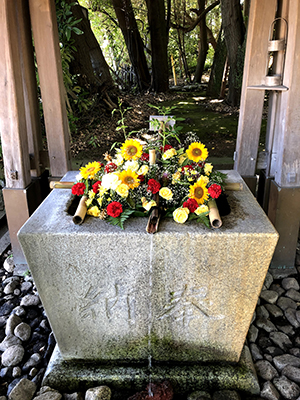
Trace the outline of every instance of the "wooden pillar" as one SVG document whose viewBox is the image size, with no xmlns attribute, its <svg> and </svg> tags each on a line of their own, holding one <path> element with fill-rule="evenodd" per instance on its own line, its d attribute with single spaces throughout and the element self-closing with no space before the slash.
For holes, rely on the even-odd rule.
<svg viewBox="0 0 300 400">
<path fill-rule="evenodd" d="M 21 43 L 23 42 L 18 24 L 18 13 L 23 11 L 21 6 L 22 0 L 13 1 L 9 0 L 2 0 L 0 3 L 0 52 L 2 60 L 0 64 L 0 77 L 1 81 L 0 100 L 0 111 L 1 115 L 0 122 L 1 138 L 3 154 L 6 185 L 9 188 L 25 188 L 31 181 L 26 119 L 26 114 L 23 91 L 22 62 Z"/>
<path fill-rule="evenodd" d="M 258 90 L 254 88 L 263 85 L 267 69 L 268 41 L 270 27 L 275 15 L 277 4 L 277 0 L 270 0 L 266 1 L 256 0 L 251 0 L 250 15 L 248 25 L 246 53 L 245 56 L 244 70 L 240 110 L 234 168 L 243 176 L 252 177 L 255 173 L 263 108 L 264 98 L 265 94 L 264 90 Z"/>
<path fill-rule="evenodd" d="M 65 94 L 59 45 L 58 31 L 56 17 L 55 0 L 29 0 L 29 5 L 31 21 L 39 76 L 43 106 L 48 148 L 51 175 L 55 177 L 61 177 L 69 170 L 71 170 L 71 164 L 69 140 L 69 128 L 65 103 Z"/>
<path fill-rule="evenodd" d="M 289 88 L 289 90 L 281 94 L 280 101 L 278 108 L 272 153 L 270 173 L 274 178 L 271 188 L 269 203 L 269 216 L 278 231 L 280 235 L 279 241 L 273 258 L 272 265 L 275 268 L 287 270 L 293 268 L 296 252 L 296 247 L 300 222 L 300 104 L 299 100 L 300 84 L 300 71 L 299 67 L 300 59 L 300 3 L 296 0 L 290 0 L 285 10 L 288 23 L 288 37 L 283 84 Z"/>
<path fill-rule="evenodd" d="M 33 53 L 28 6 L 27 0 L 1 0 L 0 5 L 0 52 L 1 56 L 0 69 L 0 127 L 6 186 L 3 192 L 10 237 L 14 255 L 15 263 L 19 264 L 26 263 L 16 236 L 18 230 L 26 221 L 41 200 L 38 182 L 31 184 L 31 171 L 34 176 L 40 175 L 42 168 L 39 157 L 39 152 L 41 148 L 40 123 L 38 108 L 36 83 L 35 78 Z M 33 162 L 31 168 L 29 152 Z"/>
</svg>

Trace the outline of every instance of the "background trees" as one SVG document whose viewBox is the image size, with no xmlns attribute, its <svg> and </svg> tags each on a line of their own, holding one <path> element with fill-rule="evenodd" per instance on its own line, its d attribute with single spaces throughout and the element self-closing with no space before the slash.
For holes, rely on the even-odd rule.
<svg viewBox="0 0 300 400">
<path fill-rule="evenodd" d="M 208 93 L 215 95 L 220 93 L 226 58 L 228 55 L 229 75 L 229 91 L 226 100 L 234 106 L 239 103 L 241 78 L 243 65 L 243 44 L 245 36 L 245 27 L 240 0 L 78 0 L 56 0 L 58 10 L 62 9 L 66 3 L 71 7 L 73 22 L 77 21 L 71 28 L 69 39 L 73 42 L 69 48 L 69 72 L 83 78 L 77 83 L 98 89 L 111 86 L 113 80 L 117 88 L 135 90 L 153 90 L 157 92 L 168 91 L 169 79 L 172 75 L 170 56 L 174 58 L 176 74 L 188 82 L 201 82 L 204 74 L 211 73 Z M 248 14 L 250 0 L 245 1 L 245 14 Z M 67 46 L 63 42 L 62 50 Z M 67 40 L 61 37 L 62 42 Z"/>
</svg>

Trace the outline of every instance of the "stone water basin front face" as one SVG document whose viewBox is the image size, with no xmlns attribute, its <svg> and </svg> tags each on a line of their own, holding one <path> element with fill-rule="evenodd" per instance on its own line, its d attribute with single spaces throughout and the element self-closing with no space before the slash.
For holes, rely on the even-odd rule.
<svg viewBox="0 0 300 400">
<path fill-rule="evenodd" d="M 56 189 L 52 192 L 21 229 L 18 235 L 19 239 L 58 344 L 61 355 L 65 360 L 118 361 L 147 361 L 151 352 L 153 361 L 195 362 L 202 361 L 238 361 L 258 298 L 279 236 L 244 183 L 243 191 L 228 192 L 228 200 L 232 210 L 231 214 L 223 218 L 223 226 L 218 230 L 209 229 L 192 221 L 181 226 L 170 219 L 161 220 L 158 233 L 150 235 L 145 232 L 147 218 L 133 218 L 126 222 L 124 231 L 96 218 L 88 217 L 81 226 L 75 225 L 67 211 L 71 196 L 71 190 Z M 229 182 L 242 182 L 241 176 L 235 171 L 227 171 Z M 63 179 L 74 180 L 76 172 L 71 171 Z"/>
</svg>

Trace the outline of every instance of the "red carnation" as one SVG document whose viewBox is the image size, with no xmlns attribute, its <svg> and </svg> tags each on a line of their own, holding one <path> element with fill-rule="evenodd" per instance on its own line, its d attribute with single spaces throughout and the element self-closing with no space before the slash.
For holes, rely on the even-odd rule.
<svg viewBox="0 0 300 400">
<path fill-rule="evenodd" d="M 167 146 L 166 144 L 163 148 L 161 145 L 160 149 L 162 153 L 163 151 L 163 153 L 170 149 L 172 149 L 172 146 L 167 144 Z"/>
<path fill-rule="evenodd" d="M 107 215 L 108 215 L 114 218 L 118 217 L 123 211 L 122 204 L 118 202 L 115 201 L 111 203 L 107 206 Z"/>
<path fill-rule="evenodd" d="M 107 173 L 111 173 L 117 169 L 117 165 L 111 162 L 112 163 L 108 163 L 105 167 L 106 174 Z"/>
<path fill-rule="evenodd" d="M 158 193 L 161 187 L 160 183 L 154 179 L 149 179 L 148 184 L 148 188 L 146 189 L 154 194 Z"/>
<path fill-rule="evenodd" d="M 194 213 L 197 208 L 198 208 L 198 204 L 196 200 L 194 199 L 189 198 L 186 202 L 183 203 L 183 206 L 184 208 L 187 207 L 191 213 Z"/>
<path fill-rule="evenodd" d="M 99 190 L 99 186 L 101 186 L 101 181 L 98 181 L 92 185 L 93 192 L 96 194 L 97 194 Z"/>
<path fill-rule="evenodd" d="M 72 194 L 79 196 L 83 195 L 86 188 L 85 184 L 81 182 L 74 184 L 72 188 Z"/>
<path fill-rule="evenodd" d="M 194 166 L 192 165 L 187 165 L 182 167 L 182 172 L 183 172 L 185 168 L 189 170 L 190 172 L 190 170 L 194 170 Z"/>
<path fill-rule="evenodd" d="M 105 165 L 101 162 L 99 161 L 97 161 L 101 168 Z"/>
<path fill-rule="evenodd" d="M 148 161 L 149 159 L 149 154 L 147 153 L 142 153 L 141 158 L 142 161 Z"/>
<path fill-rule="evenodd" d="M 208 191 L 209 195 L 213 198 L 218 198 L 220 195 L 222 191 L 221 186 L 217 184 L 212 184 L 208 189 Z"/>
<path fill-rule="evenodd" d="M 145 178 L 145 176 L 143 175 L 138 175 L 138 178 L 140 182 L 144 182 Z"/>
</svg>

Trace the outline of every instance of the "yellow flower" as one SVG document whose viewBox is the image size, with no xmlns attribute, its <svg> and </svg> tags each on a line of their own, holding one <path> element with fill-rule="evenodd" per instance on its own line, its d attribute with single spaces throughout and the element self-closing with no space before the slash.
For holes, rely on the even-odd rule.
<svg viewBox="0 0 300 400">
<path fill-rule="evenodd" d="M 88 195 L 89 199 L 93 199 L 95 196 L 95 194 L 93 190 L 90 190 L 88 193 Z"/>
<path fill-rule="evenodd" d="M 181 165 L 183 164 L 187 157 L 187 154 L 185 153 L 181 155 L 180 156 L 178 160 L 178 164 Z"/>
<path fill-rule="evenodd" d="M 81 176 L 85 179 L 89 178 L 93 179 L 95 175 L 101 168 L 99 163 L 95 161 L 96 162 L 89 163 L 84 167 L 80 168 L 80 172 Z"/>
<path fill-rule="evenodd" d="M 204 168 L 204 173 L 207 175 L 209 175 L 211 172 L 213 168 L 213 165 L 210 163 L 205 163 Z"/>
<path fill-rule="evenodd" d="M 201 205 L 195 210 L 195 214 L 198 215 L 202 214 L 203 213 L 208 212 L 209 210 L 208 206 L 207 206 L 203 204 Z"/>
<path fill-rule="evenodd" d="M 95 206 L 91 207 L 91 208 L 87 210 L 87 214 L 95 217 L 99 217 L 100 215 L 100 211 L 98 207 L 96 206 Z"/>
<path fill-rule="evenodd" d="M 207 176 L 203 176 L 203 175 L 197 180 L 199 181 L 200 180 L 207 185 L 209 182 L 209 178 Z"/>
<path fill-rule="evenodd" d="M 179 171 L 178 171 L 172 175 L 172 184 L 174 184 L 179 181 L 180 181 L 180 179 L 181 175 Z"/>
<path fill-rule="evenodd" d="M 107 189 L 105 187 L 101 186 L 100 185 L 99 194 L 100 198 L 101 197 L 106 193 L 107 193 Z"/>
<path fill-rule="evenodd" d="M 204 201 L 208 200 L 208 191 L 206 187 L 206 183 L 202 176 L 201 176 L 199 180 L 192 186 L 190 186 L 190 188 L 189 197 L 195 199 L 199 205 L 204 203 Z"/>
<path fill-rule="evenodd" d="M 103 200 L 103 196 L 102 196 L 98 198 L 97 201 L 100 207 L 102 206 Z"/>
<path fill-rule="evenodd" d="M 148 173 L 149 169 L 150 168 L 146 165 L 142 165 L 138 171 L 137 170 L 138 175 L 146 175 Z"/>
<path fill-rule="evenodd" d="M 86 200 L 85 203 L 88 208 L 91 204 L 93 200 L 93 199 L 90 198 Z"/>
<path fill-rule="evenodd" d="M 123 156 L 125 160 L 135 160 L 141 157 L 142 153 L 142 146 L 137 140 L 129 139 L 128 141 L 127 139 L 121 148 L 122 157 Z"/>
<path fill-rule="evenodd" d="M 186 153 L 189 159 L 195 162 L 204 161 L 208 156 L 208 152 L 204 145 L 200 142 L 195 142 L 191 144 L 187 150 Z"/>
<path fill-rule="evenodd" d="M 140 180 L 139 182 L 138 176 L 135 172 L 128 169 L 129 170 L 125 170 L 120 173 L 119 178 L 122 183 L 126 185 L 131 189 L 133 189 L 139 186 Z"/>
<path fill-rule="evenodd" d="M 117 194 L 118 194 L 122 197 L 126 198 L 128 196 L 129 190 L 128 186 L 125 184 L 123 183 L 119 185 L 116 190 Z"/>
<path fill-rule="evenodd" d="M 163 153 L 162 158 L 163 160 L 167 160 L 167 159 L 171 158 L 177 154 L 176 150 L 173 148 L 167 150 Z"/>
<path fill-rule="evenodd" d="M 169 188 L 165 187 L 164 187 L 159 190 L 159 194 L 163 199 L 170 200 L 172 199 L 173 195 L 172 191 Z"/>
<path fill-rule="evenodd" d="M 185 223 L 188 218 L 189 213 L 189 209 L 185 207 L 179 207 L 181 208 L 177 208 L 173 213 L 173 217 L 175 221 L 175 222 L 183 224 L 184 223 Z"/>
<path fill-rule="evenodd" d="M 157 205 L 155 201 L 153 200 L 152 200 L 148 202 L 145 197 L 141 198 L 142 204 L 142 206 L 146 209 L 144 210 L 148 211 L 153 207 Z"/>
</svg>

